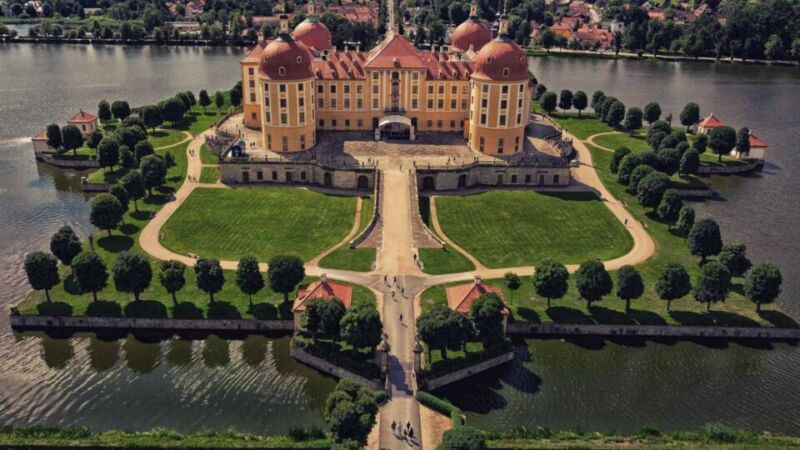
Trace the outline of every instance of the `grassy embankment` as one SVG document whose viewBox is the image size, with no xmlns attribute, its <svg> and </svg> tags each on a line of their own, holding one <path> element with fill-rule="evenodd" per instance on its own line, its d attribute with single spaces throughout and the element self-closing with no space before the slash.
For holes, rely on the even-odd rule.
<svg viewBox="0 0 800 450">
<path fill-rule="evenodd" d="M 365 247 L 352 249 L 346 244 L 335 250 L 320 261 L 319 265 L 322 267 L 363 272 L 367 272 L 371 270 L 376 258 L 376 249 Z M 374 214 L 374 200 L 372 196 L 362 197 L 362 205 L 360 215 L 360 224 L 359 231 L 357 235 L 367 228 Z"/>
<path fill-rule="evenodd" d="M 446 245 L 442 249 L 432 248 L 422 248 L 418 249 L 418 255 L 423 265 L 423 272 L 433 275 L 464 272 L 474 270 L 475 267 L 473 263 L 456 250 Z M 419 209 L 423 221 L 431 232 L 437 234 L 433 228 L 430 210 L 430 198 L 426 196 L 419 196 Z"/>
</svg>

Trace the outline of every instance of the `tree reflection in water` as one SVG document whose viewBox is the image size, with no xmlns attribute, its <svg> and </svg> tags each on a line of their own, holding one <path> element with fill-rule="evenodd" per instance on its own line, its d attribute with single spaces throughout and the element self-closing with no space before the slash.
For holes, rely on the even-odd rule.
<svg viewBox="0 0 800 450">
<path fill-rule="evenodd" d="M 70 340 L 68 339 L 55 339 L 45 335 L 41 337 L 42 352 L 41 355 L 48 368 L 59 369 L 63 368 L 66 364 L 74 355 L 74 349 Z"/>
<path fill-rule="evenodd" d="M 90 335 L 88 349 L 90 357 L 90 362 L 92 369 L 96 372 L 102 372 L 112 368 L 117 362 L 119 358 L 119 350 L 120 346 L 119 341 L 115 340 L 111 341 L 105 341 L 100 339 L 94 335 Z"/>
<path fill-rule="evenodd" d="M 129 338 L 122 344 L 125 351 L 126 363 L 127 367 L 137 372 L 144 374 L 152 372 L 158 365 L 160 353 L 160 345 L 157 343 L 143 343 L 133 338 Z"/>
<path fill-rule="evenodd" d="M 209 335 L 206 339 L 202 355 L 203 361 L 207 367 L 222 367 L 227 365 L 230 363 L 229 342 L 215 335 Z"/>
<path fill-rule="evenodd" d="M 185 366 L 191 364 L 193 355 L 193 341 L 179 338 L 172 338 L 166 356 L 167 361 L 173 366 L 179 367 L 180 366 Z"/>
<path fill-rule="evenodd" d="M 244 339 L 241 345 L 241 352 L 243 361 L 251 367 L 256 367 L 264 362 L 265 358 L 268 340 L 264 336 L 250 335 Z"/>
</svg>

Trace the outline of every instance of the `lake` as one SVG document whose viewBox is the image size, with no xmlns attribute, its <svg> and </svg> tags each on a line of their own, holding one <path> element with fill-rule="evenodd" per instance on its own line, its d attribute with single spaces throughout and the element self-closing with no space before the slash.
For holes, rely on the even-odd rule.
<svg viewBox="0 0 800 450">
<path fill-rule="evenodd" d="M 231 426 L 248 431 L 279 434 L 294 424 L 320 425 L 320 409 L 334 381 L 288 359 L 288 339 L 256 337 L 226 341 L 215 337 L 194 341 L 172 339 L 151 344 L 130 338 L 106 341 L 85 333 L 59 340 L 37 333 L 13 334 L 3 310 L 0 321 L 0 424 L 85 425 L 96 429 L 119 428 L 142 430 L 164 425 L 185 431 Z M 530 354 L 509 367 L 442 392 L 467 409 L 469 424 L 492 429 L 517 425 L 631 431 L 649 424 L 665 429 L 695 428 L 711 422 L 798 434 L 800 398 L 795 375 L 800 369 L 800 349 L 782 343 L 763 349 L 732 344 L 723 348 L 705 343 L 527 341 Z M 84 233 L 89 230 L 87 198 L 79 191 L 80 173 L 54 169 L 35 163 L 29 139 L 51 122 L 63 122 L 81 108 L 95 113 L 98 100 L 127 99 L 133 105 L 155 102 L 182 90 L 228 90 L 237 80 L 242 49 L 187 47 L 143 47 L 0 44 L 0 221 L 0 306 L 12 305 L 29 290 L 21 267 L 25 252 L 46 247 L 51 234 L 65 222 Z M 686 102 L 693 101 L 735 127 L 748 126 L 771 146 L 764 172 L 746 177 L 715 177 L 711 181 L 722 198 L 698 205 L 699 213 L 719 220 L 725 241 L 746 241 L 751 260 L 771 260 L 780 265 L 785 278 L 782 308 L 799 317 L 800 266 L 793 262 L 800 253 L 800 208 L 793 204 L 800 160 L 796 155 L 800 132 L 794 110 L 800 102 L 800 71 L 794 68 L 716 64 L 552 58 L 530 58 L 530 68 L 552 90 L 602 90 L 621 99 L 629 107 L 655 100 L 676 117 Z"/>
</svg>

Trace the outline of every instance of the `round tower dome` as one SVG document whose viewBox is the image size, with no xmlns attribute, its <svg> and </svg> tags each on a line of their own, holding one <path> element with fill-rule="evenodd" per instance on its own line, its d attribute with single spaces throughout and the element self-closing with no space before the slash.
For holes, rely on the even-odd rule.
<svg viewBox="0 0 800 450">
<path fill-rule="evenodd" d="M 491 40 L 491 30 L 478 18 L 478 6 L 477 1 L 473 1 L 471 5 L 470 16 L 466 21 L 462 23 L 453 31 L 451 39 L 453 49 L 460 51 L 468 51 L 471 45 L 476 52 Z"/>
<path fill-rule="evenodd" d="M 264 48 L 260 64 L 260 74 L 270 80 L 298 80 L 311 78 L 314 76 L 311 66 L 311 62 L 313 58 L 312 54 L 304 44 L 294 39 L 287 32 L 282 32 L 276 39 L 272 41 Z"/>
<path fill-rule="evenodd" d="M 508 36 L 508 19 L 506 15 L 501 19 L 498 37 L 484 45 L 475 57 L 475 72 L 471 77 L 496 81 L 523 81 L 528 79 L 529 75 L 525 51 Z"/>
<path fill-rule="evenodd" d="M 293 37 L 298 41 L 311 48 L 321 51 L 332 49 L 332 37 L 330 32 L 326 25 L 320 21 L 316 15 L 314 1 L 308 3 L 308 16 L 304 21 L 297 25 L 293 32 Z"/>
</svg>

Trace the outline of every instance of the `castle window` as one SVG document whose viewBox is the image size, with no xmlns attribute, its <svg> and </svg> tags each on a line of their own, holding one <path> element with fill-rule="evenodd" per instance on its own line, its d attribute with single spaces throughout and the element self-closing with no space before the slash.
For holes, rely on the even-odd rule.
<svg viewBox="0 0 800 450">
<path fill-rule="evenodd" d="M 501 100 L 500 105 L 500 109 L 507 109 L 507 100 Z"/>
<path fill-rule="evenodd" d="M 511 183 L 517 183 L 517 176 L 516 174 L 512 174 L 511 179 Z"/>
<path fill-rule="evenodd" d="M 499 126 L 506 126 L 506 116 L 504 115 L 500 115 L 499 118 Z"/>
<path fill-rule="evenodd" d="M 305 123 L 305 114 L 304 112 L 300 112 L 299 115 L 299 121 L 301 125 L 304 125 Z"/>
<path fill-rule="evenodd" d="M 484 152 L 485 146 L 485 139 L 484 137 L 480 137 L 479 140 L 479 150 L 482 154 Z"/>
<path fill-rule="evenodd" d="M 288 151 L 288 138 L 287 136 L 283 136 L 282 139 L 282 149 L 284 152 Z"/>
<path fill-rule="evenodd" d="M 480 119 L 480 124 L 482 125 L 486 125 L 487 119 L 487 115 L 484 113 L 485 114 L 481 114 Z"/>
<path fill-rule="evenodd" d="M 349 98 L 345 98 L 344 101 L 344 109 L 350 109 L 350 100 Z"/>
<path fill-rule="evenodd" d="M 525 182 L 526 184 L 530 184 L 531 180 L 531 176 L 530 174 L 526 174 L 525 177 Z"/>
<path fill-rule="evenodd" d="M 324 119 L 320 119 L 319 122 L 319 126 L 320 128 L 324 128 L 325 124 L 325 123 Z"/>
<path fill-rule="evenodd" d="M 437 108 L 439 109 L 443 109 L 444 107 L 444 101 L 443 99 L 439 99 L 437 102 Z"/>
<path fill-rule="evenodd" d="M 427 104 L 427 108 L 429 109 L 433 109 L 433 101 L 432 99 L 428 99 Z"/>
<path fill-rule="evenodd" d="M 336 128 L 337 126 L 337 121 L 336 119 L 332 119 L 331 124 L 333 128 Z"/>
<path fill-rule="evenodd" d="M 451 88 L 451 94 L 453 95 L 457 95 L 457 87 L 454 83 Z"/>
<path fill-rule="evenodd" d="M 510 69 L 508 68 L 504 68 L 503 71 L 503 75 L 504 77 L 508 77 L 510 74 Z"/>
<path fill-rule="evenodd" d="M 411 108 L 413 109 L 417 109 L 418 107 L 418 100 L 415 98 L 416 99 L 412 99 Z"/>
<path fill-rule="evenodd" d="M 356 93 L 360 95 L 361 94 L 363 94 L 363 85 L 358 84 L 356 87 Z"/>
<path fill-rule="evenodd" d="M 524 91 L 524 84 L 519 84 L 518 89 L 518 91 L 521 95 Z"/>
<path fill-rule="evenodd" d="M 280 76 L 284 76 L 286 75 L 286 71 L 284 66 L 280 66 L 279 69 L 279 74 Z"/>
<path fill-rule="evenodd" d="M 418 95 L 418 87 L 417 85 L 413 85 L 412 88 L 412 94 L 416 95 L 417 93 Z"/>
<path fill-rule="evenodd" d="M 324 108 L 324 102 L 323 98 L 319 98 L 318 101 L 318 107 L 320 108 Z"/>
<path fill-rule="evenodd" d="M 378 109 L 379 105 L 378 99 L 376 97 L 372 102 L 372 108 L 374 109 Z"/>
<path fill-rule="evenodd" d="M 427 120 L 427 124 L 426 122 L 427 128 L 432 128 L 432 120 Z"/>
<path fill-rule="evenodd" d="M 281 108 L 286 108 L 287 106 L 287 100 L 285 98 L 281 98 L 279 102 Z"/>
<path fill-rule="evenodd" d="M 280 119 L 281 125 L 285 125 L 288 124 L 288 117 L 286 113 L 281 113 L 280 115 Z"/>
<path fill-rule="evenodd" d="M 270 150 L 272 149 L 272 139 L 271 135 L 268 134 L 267 137 L 267 149 Z"/>
<path fill-rule="evenodd" d="M 379 92 L 379 85 L 376 84 L 372 86 L 372 93 L 374 94 L 378 94 Z"/>
<path fill-rule="evenodd" d="M 378 80 L 379 76 L 379 73 L 377 72 L 373 72 L 372 75 L 372 79 L 374 80 Z"/>
<path fill-rule="evenodd" d="M 456 126 L 456 122 L 455 120 L 451 120 L 450 123 L 450 128 L 455 128 Z"/>
<path fill-rule="evenodd" d="M 559 180 L 559 175 L 555 174 L 557 175 L 553 175 L 553 184 L 558 184 Z"/>
<path fill-rule="evenodd" d="M 419 73 L 417 72 L 412 72 L 412 80 L 418 80 L 419 76 Z"/>
<path fill-rule="evenodd" d="M 519 145 L 520 141 L 519 136 L 516 136 L 515 139 L 515 151 L 519 151 Z"/>
<path fill-rule="evenodd" d="M 444 95 L 444 85 L 439 85 L 438 93 L 441 95 Z"/>
<path fill-rule="evenodd" d="M 482 108 L 486 108 L 488 105 L 488 99 L 486 98 L 482 98 L 481 101 L 481 106 Z"/>
<path fill-rule="evenodd" d="M 254 68 L 249 68 L 248 71 L 249 75 L 254 75 Z"/>
<path fill-rule="evenodd" d="M 350 86 L 349 84 L 345 84 L 344 87 L 344 92 L 345 94 L 349 94 L 350 92 Z"/>
<path fill-rule="evenodd" d="M 278 181 L 278 172 L 276 171 L 272 171 L 271 176 L 272 180 Z"/>
<path fill-rule="evenodd" d="M 358 119 L 357 122 L 357 126 L 359 129 L 363 128 L 363 121 L 362 119 Z"/>
<path fill-rule="evenodd" d="M 517 123 L 518 125 L 522 123 L 522 114 L 518 114 L 517 117 Z"/>
<path fill-rule="evenodd" d="M 336 86 L 335 84 L 331 84 L 330 87 L 330 92 L 331 94 L 335 94 L 336 92 Z"/>
<path fill-rule="evenodd" d="M 303 171 L 301 173 L 301 180 L 306 180 L 306 173 L 307 172 Z"/>
<path fill-rule="evenodd" d="M 266 112 L 265 115 L 265 119 L 266 123 L 270 123 L 271 121 L 271 116 L 269 112 Z"/>
<path fill-rule="evenodd" d="M 251 118 L 252 120 L 256 120 L 257 116 L 258 115 L 254 112 L 252 113 L 251 114 Z"/>
<path fill-rule="evenodd" d="M 487 94 L 489 89 L 489 86 L 487 84 L 483 84 L 485 85 L 482 85 L 482 92 L 485 94 Z"/>
<path fill-rule="evenodd" d="M 255 88 L 255 80 L 249 80 L 249 87 L 251 88 Z"/>
<path fill-rule="evenodd" d="M 256 101 L 256 97 L 255 93 L 252 93 L 251 91 L 250 96 L 250 101 L 251 103 Z"/>
<path fill-rule="evenodd" d="M 279 92 L 281 93 L 285 93 L 286 91 L 286 85 L 284 84 L 280 84 L 279 87 Z"/>
<path fill-rule="evenodd" d="M 350 121 L 349 119 L 345 119 L 345 128 L 349 128 L 350 126 Z"/>
<path fill-rule="evenodd" d="M 507 85 L 503 85 L 501 89 L 501 93 L 505 95 L 506 94 L 508 94 L 509 90 Z"/>
<path fill-rule="evenodd" d="M 337 105 L 337 99 L 335 98 L 330 99 L 331 109 L 336 109 Z"/>
<path fill-rule="evenodd" d="M 504 138 L 498 138 L 498 153 L 503 153 L 504 143 Z"/>
<path fill-rule="evenodd" d="M 363 110 L 363 100 L 362 98 L 358 98 L 357 101 L 357 109 L 361 110 L 362 108 Z"/>
<path fill-rule="evenodd" d="M 431 95 L 433 94 L 434 90 L 434 89 L 433 85 L 428 85 L 428 94 Z"/>
<path fill-rule="evenodd" d="M 304 92 L 304 85 L 305 84 L 302 83 L 298 84 L 298 92 Z"/>
<path fill-rule="evenodd" d="M 300 135 L 300 147 L 301 149 L 305 149 L 306 145 L 306 139 L 305 134 L 301 134 L 303 135 Z M 301 174 L 305 175 L 305 171 Z"/>
<path fill-rule="evenodd" d="M 461 103 L 461 110 L 463 110 L 467 109 L 467 100 L 462 100 Z"/>
<path fill-rule="evenodd" d="M 319 84 L 317 89 L 320 94 L 324 93 L 324 86 L 321 84 Z"/>
<path fill-rule="evenodd" d="M 437 128 L 442 128 L 443 126 L 443 121 L 441 120 L 437 120 Z"/>
<path fill-rule="evenodd" d="M 304 97 L 300 97 L 298 100 L 298 103 L 299 107 L 303 108 L 305 103 L 304 101 Z"/>
<path fill-rule="evenodd" d="M 455 99 L 451 99 L 450 105 L 450 109 L 453 110 L 455 110 L 457 105 L 457 100 Z"/>
<path fill-rule="evenodd" d="M 256 174 L 256 179 L 259 181 L 263 181 L 263 172 L 261 171 L 257 171 Z"/>
</svg>

